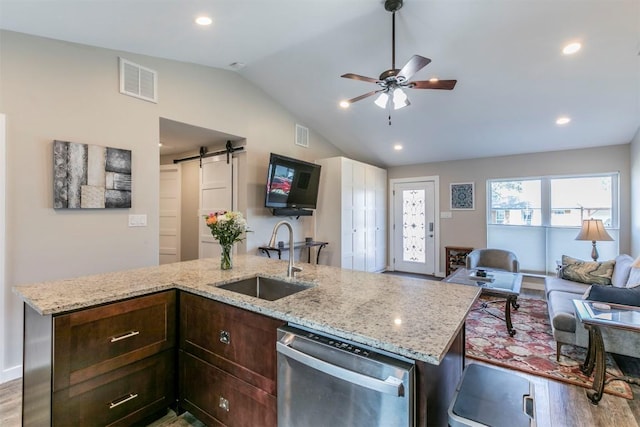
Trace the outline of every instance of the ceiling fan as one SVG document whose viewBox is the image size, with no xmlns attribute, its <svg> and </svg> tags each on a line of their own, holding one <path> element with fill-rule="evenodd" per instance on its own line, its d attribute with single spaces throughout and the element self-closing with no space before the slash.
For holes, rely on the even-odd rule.
<svg viewBox="0 0 640 427">
<path fill-rule="evenodd" d="M 436 89 L 451 90 L 456 86 L 457 80 L 445 80 L 433 79 L 422 81 L 409 81 L 412 76 L 432 61 L 430 59 L 419 55 L 413 55 L 405 65 L 400 69 L 396 69 L 395 64 L 395 14 L 403 5 L 403 0 L 386 0 L 384 5 L 386 10 L 392 13 L 392 68 L 381 73 L 378 79 L 351 73 L 344 74 L 340 77 L 368 82 L 375 83 L 381 88 L 340 103 L 344 108 L 351 104 L 379 93 L 379 97 L 375 100 L 375 104 L 382 108 L 386 108 L 391 105 L 390 98 L 392 101 L 394 109 L 399 109 L 404 107 L 410 105 L 408 98 L 402 89 Z"/>
</svg>

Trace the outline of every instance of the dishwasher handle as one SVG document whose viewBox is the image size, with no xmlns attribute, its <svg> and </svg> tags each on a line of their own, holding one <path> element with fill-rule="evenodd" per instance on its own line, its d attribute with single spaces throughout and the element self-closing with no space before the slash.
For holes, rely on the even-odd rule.
<svg viewBox="0 0 640 427">
<path fill-rule="evenodd" d="M 305 365 L 314 369 L 342 380 L 376 391 L 395 396 L 404 396 L 404 388 L 402 380 L 390 375 L 386 380 L 382 380 L 358 373 L 324 361 L 313 357 L 305 353 L 299 351 L 281 342 L 277 342 L 276 347 L 278 352 Z"/>
</svg>

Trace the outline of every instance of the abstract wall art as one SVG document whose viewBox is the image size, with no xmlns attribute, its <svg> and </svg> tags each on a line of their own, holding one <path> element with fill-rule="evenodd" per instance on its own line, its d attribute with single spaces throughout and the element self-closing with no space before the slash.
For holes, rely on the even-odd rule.
<svg viewBox="0 0 640 427">
<path fill-rule="evenodd" d="M 450 210 L 474 210 L 474 182 L 470 182 L 466 183 L 450 183 Z"/>
<path fill-rule="evenodd" d="M 66 209 L 131 208 L 131 151 L 122 149 L 63 141 L 55 140 L 53 144 L 53 158 L 54 178 L 53 205 L 54 209 Z"/>
</svg>

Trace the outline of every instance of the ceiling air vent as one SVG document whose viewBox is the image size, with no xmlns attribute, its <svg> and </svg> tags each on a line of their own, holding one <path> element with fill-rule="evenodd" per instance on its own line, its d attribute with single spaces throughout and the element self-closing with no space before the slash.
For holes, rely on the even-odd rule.
<svg viewBox="0 0 640 427">
<path fill-rule="evenodd" d="M 303 147 L 308 148 L 309 146 L 309 129 L 303 126 L 296 124 L 295 144 Z"/>
<path fill-rule="evenodd" d="M 156 103 L 157 103 L 157 72 L 153 70 L 146 68 L 119 57 L 120 63 L 120 93 Z"/>
</svg>

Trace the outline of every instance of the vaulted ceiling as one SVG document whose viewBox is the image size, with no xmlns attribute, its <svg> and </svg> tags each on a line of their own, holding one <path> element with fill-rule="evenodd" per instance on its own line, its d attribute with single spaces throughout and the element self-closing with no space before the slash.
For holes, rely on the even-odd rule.
<svg viewBox="0 0 640 427">
<path fill-rule="evenodd" d="M 339 78 L 349 72 L 376 78 L 391 66 L 391 14 L 385 10 L 383 0 L 9 0 L 0 0 L 0 28 L 68 41 L 218 67 L 237 72 L 267 92 L 298 118 L 352 157 L 386 166 L 630 143 L 640 124 L 640 0 L 407 0 L 396 16 L 396 68 L 400 68 L 414 53 L 432 59 L 412 80 L 457 79 L 454 91 L 407 89 L 411 105 L 393 112 L 376 107 L 373 96 L 341 109 L 337 103 L 377 89 L 376 84 Z M 573 40 L 582 43 L 582 49 L 573 55 L 563 55 L 562 47 Z M 214 23 L 206 28 L 194 24 L 194 17 L 203 14 L 210 16 Z M 560 115 L 572 119 L 565 125 L 555 124 Z M 395 143 L 404 146 L 399 152 L 393 149 Z"/>
</svg>

